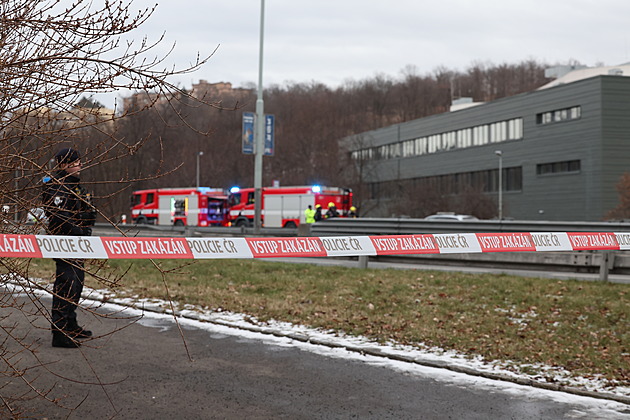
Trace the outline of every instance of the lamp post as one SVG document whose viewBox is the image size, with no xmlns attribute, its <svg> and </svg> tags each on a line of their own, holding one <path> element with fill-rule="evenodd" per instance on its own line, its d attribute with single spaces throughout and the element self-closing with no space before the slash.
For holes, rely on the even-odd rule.
<svg viewBox="0 0 630 420">
<path fill-rule="evenodd" d="M 254 233 L 259 234 L 261 229 L 262 201 L 262 178 L 263 166 L 264 144 L 264 130 L 265 126 L 264 115 L 263 86 L 262 88 L 263 74 L 263 54 L 264 16 L 264 7 L 265 1 L 261 0 L 260 25 L 259 61 L 258 86 L 256 106 L 255 147 L 254 190 Z"/>
<path fill-rule="evenodd" d="M 200 156 L 204 155 L 203 154 L 202 150 L 197 153 L 196 160 L 196 187 L 199 188 L 200 186 Z"/>
<path fill-rule="evenodd" d="M 498 202 L 499 220 L 501 221 L 503 217 L 503 202 L 502 191 L 503 187 L 502 176 L 502 150 L 498 150 L 494 152 L 499 158 L 498 188 Z"/>
</svg>

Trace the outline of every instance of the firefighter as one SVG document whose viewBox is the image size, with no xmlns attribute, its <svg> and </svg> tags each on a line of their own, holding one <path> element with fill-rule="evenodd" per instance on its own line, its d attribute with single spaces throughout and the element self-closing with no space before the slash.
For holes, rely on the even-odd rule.
<svg viewBox="0 0 630 420">
<path fill-rule="evenodd" d="M 328 209 L 325 215 L 325 218 L 332 218 L 337 217 L 340 215 L 339 214 L 334 203 L 333 202 L 329 202 L 328 205 Z"/>
<path fill-rule="evenodd" d="M 353 218 L 358 218 L 358 215 L 357 210 L 355 206 L 351 206 L 350 209 L 349 214 L 348 212 L 348 217 Z"/>
<path fill-rule="evenodd" d="M 316 221 L 315 218 L 316 211 L 312 208 L 312 205 L 308 205 L 308 207 L 305 211 L 305 223 L 310 224 L 314 223 Z"/>
<path fill-rule="evenodd" d="M 53 177 L 45 180 L 43 192 L 43 205 L 49 221 L 49 233 L 53 235 L 90 236 L 95 220 L 96 212 L 91 203 L 91 197 L 80 185 L 81 160 L 79 152 L 73 149 L 66 148 L 59 151 L 55 156 L 58 170 Z M 51 317 L 53 337 L 52 346 L 56 347 L 75 348 L 81 346 L 77 339 L 91 338 L 92 332 L 84 329 L 77 324 L 76 311 L 83 287 L 85 274 L 84 269 L 84 263 L 82 259 L 64 258 L 55 260 L 56 268 Z"/>
<path fill-rule="evenodd" d="M 323 218 L 322 214 L 321 205 L 320 204 L 316 204 L 315 209 L 314 219 L 316 222 L 322 220 Z"/>
</svg>

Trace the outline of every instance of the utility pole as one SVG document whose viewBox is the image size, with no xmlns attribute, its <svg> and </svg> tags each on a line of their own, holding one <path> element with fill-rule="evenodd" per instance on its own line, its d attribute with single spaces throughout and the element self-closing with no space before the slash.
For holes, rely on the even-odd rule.
<svg viewBox="0 0 630 420">
<path fill-rule="evenodd" d="M 260 25 L 259 67 L 257 99 L 256 104 L 255 141 L 255 163 L 254 186 L 255 190 L 254 195 L 255 200 L 254 213 L 254 233 L 259 234 L 261 229 L 262 189 L 263 160 L 264 150 L 264 130 L 265 126 L 264 113 L 263 88 L 263 67 L 264 9 L 265 1 L 261 0 Z"/>
</svg>

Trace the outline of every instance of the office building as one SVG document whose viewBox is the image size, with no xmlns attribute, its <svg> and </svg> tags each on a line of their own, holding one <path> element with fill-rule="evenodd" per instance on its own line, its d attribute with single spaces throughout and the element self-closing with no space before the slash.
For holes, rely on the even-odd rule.
<svg viewBox="0 0 630 420">
<path fill-rule="evenodd" d="M 535 91 L 484 103 L 476 103 L 465 99 L 455 103 L 450 112 L 419 119 L 355 135 L 344 139 L 355 163 L 362 166 L 361 181 L 369 185 L 369 195 L 362 200 L 374 204 L 369 215 L 375 217 L 388 217 L 392 215 L 390 208 L 400 191 L 390 187 L 395 184 L 403 186 L 403 190 L 422 185 L 431 185 L 444 194 L 458 194 L 465 188 L 473 186 L 486 195 L 494 197 L 505 219 L 531 220 L 600 221 L 620 202 L 616 186 L 624 172 L 630 172 L 630 76 L 630 64 L 613 67 L 566 69 L 571 71 L 556 71 L 556 80 Z"/>
</svg>

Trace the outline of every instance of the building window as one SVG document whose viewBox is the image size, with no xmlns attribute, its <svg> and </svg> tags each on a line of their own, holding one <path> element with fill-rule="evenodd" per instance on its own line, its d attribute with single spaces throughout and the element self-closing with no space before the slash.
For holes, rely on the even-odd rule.
<svg viewBox="0 0 630 420">
<path fill-rule="evenodd" d="M 575 107 L 570 108 L 570 113 L 571 119 L 577 119 L 581 117 L 581 107 L 577 106 Z"/>
<path fill-rule="evenodd" d="M 503 191 L 522 191 L 522 167 L 513 167 L 511 168 L 505 168 L 503 175 Z"/>
<path fill-rule="evenodd" d="M 415 140 L 415 148 L 417 155 L 422 155 L 427 153 L 427 141 L 426 137 L 422 137 Z"/>
<path fill-rule="evenodd" d="M 425 188 L 435 190 L 442 194 L 460 194 L 466 191 L 471 187 L 476 190 L 486 193 L 497 193 L 499 188 L 498 179 L 498 169 L 491 169 L 479 171 L 456 173 L 436 176 L 417 178 L 413 180 L 414 184 L 419 188 Z M 506 192 L 517 192 L 522 191 L 522 167 L 515 167 L 503 168 L 502 190 Z"/>
<path fill-rule="evenodd" d="M 472 146 L 471 140 L 472 136 L 472 128 L 465 128 L 467 129 L 462 129 L 457 131 L 457 138 L 456 147 L 459 148 L 466 148 Z"/>
<path fill-rule="evenodd" d="M 367 160 L 371 159 L 380 160 L 411 157 L 451 150 L 460 149 L 513 140 L 519 140 L 523 138 L 523 122 L 522 117 L 503 121 L 434 134 L 428 136 L 356 150 L 351 153 L 351 157 L 355 160 Z M 579 110 L 575 110 L 566 115 L 579 115 Z"/>
<path fill-rule="evenodd" d="M 536 168 L 537 175 L 545 175 L 563 173 L 576 173 L 580 171 L 581 167 L 580 160 L 573 160 L 571 161 L 566 161 L 538 164 Z"/>
<path fill-rule="evenodd" d="M 573 107 L 560 109 L 541 113 L 537 114 L 536 117 L 537 124 L 542 125 L 553 123 L 562 122 L 573 120 L 581 118 L 581 106 L 575 106 Z"/>
<path fill-rule="evenodd" d="M 508 140 L 515 140 L 519 139 L 523 137 L 523 124 L 522 119 L 513 119 L 508 122 Z"/>
<path fill-rule="evenodd" d="M 477 146 L 479 145 L 483 145 L 488 143 L 489 135 L 489 126 L 487 125 L 480 125 L 482 126 L 477 126 L 473 128 L 474 135 L 474 139 L 473 144 Z"/>
<path fill-rule="evenodd" d="M 414 140 L 409 140 L 404 142 L 403 143 L 403 152 L 402 156 L 404 157 L 408 157 L 413 156 L 416 154 L 415 149 L 415 144 Z"/>
</svg>

